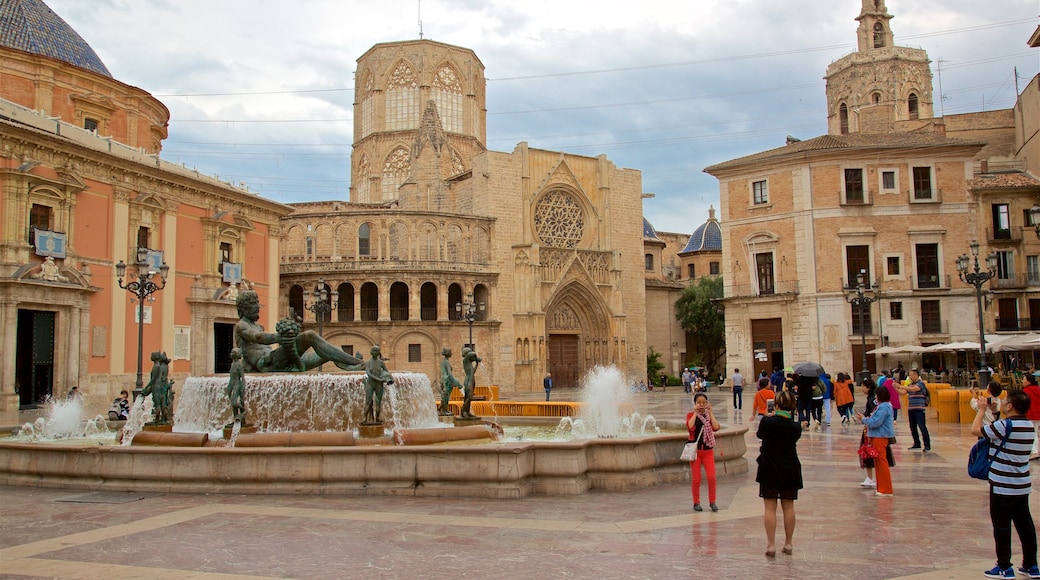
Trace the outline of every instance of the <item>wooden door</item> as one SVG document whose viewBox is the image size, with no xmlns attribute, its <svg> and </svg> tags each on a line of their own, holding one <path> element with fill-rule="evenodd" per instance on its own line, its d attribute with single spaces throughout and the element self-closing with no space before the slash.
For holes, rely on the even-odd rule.
<svg viewBox="0 0 1040 580">
<path fill-rule="evenodd" d="M 580 379 L 579 343 L 581 338 L 577 335 L 565 334 L 549 335 L 548 352 L 548 367 L 553 379 L 554 387 L 577 387 Z"/>
</svg>

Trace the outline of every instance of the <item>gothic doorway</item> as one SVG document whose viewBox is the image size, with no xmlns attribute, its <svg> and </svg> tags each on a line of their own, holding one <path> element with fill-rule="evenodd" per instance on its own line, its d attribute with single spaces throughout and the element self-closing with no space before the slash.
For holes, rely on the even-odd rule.
<svg viewBox="0 0 1040 580">
<path fill-rule="evenodd" d="M 577 387 L 580 379 L 579 372 L 580 366 L 579 347 L 579 336 L 575 334 L 550 334 L 548 344 L 548 368 L 554 380 L 554 387 Z"/>
<path fill-rule="evenodd" d="M 18 388 L 20 408 L 34 408 L 53 395 L 55 312 L 19 309 L 17 316 L 16 362 L 15 377 Z"/>
</svg>

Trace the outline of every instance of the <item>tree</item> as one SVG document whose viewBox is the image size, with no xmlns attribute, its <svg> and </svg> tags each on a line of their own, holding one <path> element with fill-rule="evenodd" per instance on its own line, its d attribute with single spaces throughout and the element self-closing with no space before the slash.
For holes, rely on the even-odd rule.
<svg viewBox="0 0 1040 580">
<path fill-rule="evenodd" d="M 656 352 L 653 347 L 649 347 L 647 357 L 647 366 L 648 384 L 655 384 L 657 379 L 660 375 L 660 371 L 664 369 L 664 364 L 659 361 L 662 353 Z"/>
<path fill-rule="evenodd" d="M 723 295 L 723 281 L 721 277 L 702 277 L 695 282 L 691 282 L 683 291 L 676 303 L 676 316 L 687 335 L 693 338 L 696 345 L 696 352 L 709 372 L 714 372 L 715 367 L 725 354 L 725 331 L 724 308 L 719 300 Z"/>
</svg>

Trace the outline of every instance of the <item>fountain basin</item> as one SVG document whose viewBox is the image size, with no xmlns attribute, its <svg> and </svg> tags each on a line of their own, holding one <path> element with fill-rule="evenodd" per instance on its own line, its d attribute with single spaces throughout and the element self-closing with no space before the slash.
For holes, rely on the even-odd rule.
<svg viewBox="0 0 1040 580">
<path fill-rule="evenodd" d="M 688 434 L 666 433 L 648 436 L 577 440 L 562 442 L 515 442 L 481 445 L 255 447 L 251 448 L 91 446 L 0 442 L 0 484 L 94 490 L 187 493 L 390 495 L 426 497 L 470 497 L 518 499 L 533 495 L 579 495 L 593 489 L 623 491 L 689 480 L 689 464 L 678 459 Z M 748 472 L 745 439 L 747 426 L 735 426 L 716 433 L 716 469 L 719 477 Z"/>
</svg>

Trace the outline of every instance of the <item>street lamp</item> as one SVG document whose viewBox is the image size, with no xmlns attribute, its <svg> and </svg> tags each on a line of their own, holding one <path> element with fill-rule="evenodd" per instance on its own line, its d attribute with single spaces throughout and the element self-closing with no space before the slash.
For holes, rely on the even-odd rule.
<svg viewBox="0 0 1040 580">
<path fill-rule="evenodd" d="M 132 301 L 136 300 L 138 307 L 138 329 L 137 370 L 134 397 L 139 396 L 143 386 L 143 333 L 144 303 L 151 295 L 165 287 L 170 268 L 163 260 L 159 272 L 161 279 L 161 285 L 156 284 L 153 280 L 155 272 L 149 270 L 148 249 L 143 247 L 137 247 L 136 270 L 133 279 L 124 284 L 124 278 L 126 274 L 127 265 L 121 260 L 116 264 L 116 269 L 119 287 L 126 290 L 133 296 Z"/>
<path fill-rule="evenodd" d="M 485 310 L 485 302 L 474 303 L 474 294 L 470 292 L 467 294 L 465 302 L 460 303 L 456 302 L 455 309 L 461 319 L 466 321 L 469 326 L 469 340 L 468 344 L 472 349 L 473 345 L 472 325 L 477 318 L 477 312 L 483 313 Z"/>
<path fill-rule="evenodd" d="M 979 388 L 983 389 L 988 386 L 990 375 L 986 359 L 986 345 L 984 331 L 984 315 L 982 285 L 997 275 L 998 257 L 996 253 L 990 253 L 986 258 L 987 271 L 981 269 L 979 259 L 979 243 L 974 239 L 970 245 L 971 252 L 974 261 L 973 270 L 969 270 L 969 257 L 962 253 L 957 259 L 957 269 L 960 280 L 974 287 L 976 291 L 978 310 L 980 367 L 979 372 Z"/>
<path fill-rule="evenodd" d="M 314 302 L 305 308 L 312 312 L 318 325 L 318 329 L 319 335 L 322 335 L 323 327 L 326 317 L 330 315 L 332 310 L 337 308 L 338 298 L 338 291 L 331 291 L 331 301 L 329 298 L 329 293 L 323 279 L 319 279 L 316 287 L 312 294 Z"/>
<path fill-rule="evenodd" d="M 862 369 L 856 381 L 860 383 L 865 379 L 870 377 L 870 372 L 868 368 L 866 341 L 867 328 L 865 322 L 865 311 L 872 303 L 880 299 L 879 287 L 876 283 L 870 286 L 866 286 L 866 271 L 862 268 L 857 276 L 855 286 L 849 285 L 844 288 L 848 293 L 845 297 L 848 303 L 858 308 L 858 314 L 861 339 L 861 357 Z"/>
</svg>

